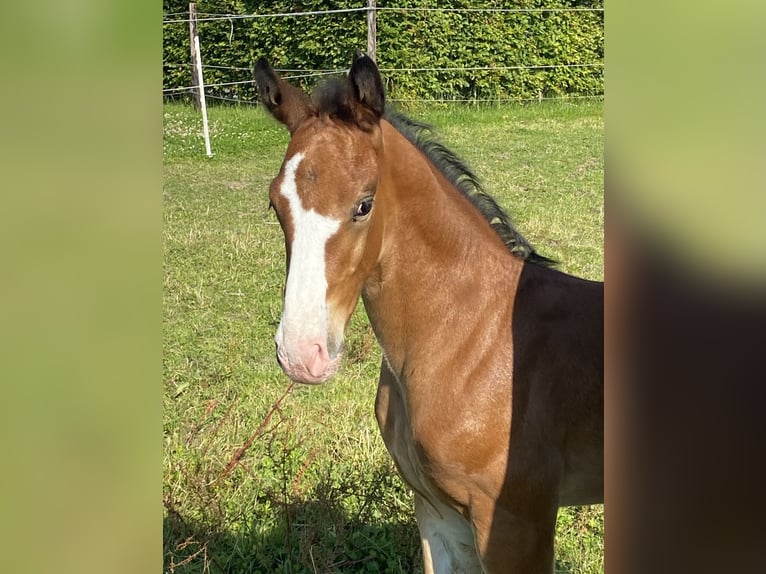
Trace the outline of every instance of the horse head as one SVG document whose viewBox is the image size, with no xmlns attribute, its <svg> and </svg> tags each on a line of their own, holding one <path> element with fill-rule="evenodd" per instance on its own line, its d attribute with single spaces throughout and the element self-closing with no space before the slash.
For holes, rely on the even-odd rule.
<svg viewBox="0 0 766 574">
<path fill-rule="evenodd" d="M 342 354 L 344 330 L 359 298 L 364 281 L 374 267 L 380 251 L 382 227 L 375 200 L 378 186 L 382 139 L 380 123 L 385 107 L 384 88 L 377 68 L 369 57 L 359 56 L 355 60 L 346 78 L 326 85 L 309 96 L 279 77 L 263 58 L 255 64 L 254 75 L 262 102 L 271 115 L 287 127 L 291 137 L 280 172 L 270 185 L 269 198 L 284 233 L 287 271 L 283 311 L 275 339 L 278 363 L 292 380 L 304 383 L 321 383 L 336 374 Z"/>
</svg>

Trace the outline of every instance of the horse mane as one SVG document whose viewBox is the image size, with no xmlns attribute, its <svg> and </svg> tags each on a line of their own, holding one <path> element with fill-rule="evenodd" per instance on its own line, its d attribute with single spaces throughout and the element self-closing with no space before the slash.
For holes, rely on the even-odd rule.
<svg viewBox="0 0 766 574">
<path fill-rule="evenodd" d="M 472 204 L 485 218 L 512 254 L 532 263 L 548 267 L 555 265 L 556 261 L 539 254 L 523 235 L 513 225 L 510 217 L 494 198 L 485 191 L 479 179 L 458 155 L 436 139 L 431 126 L 404 116 L 387 104 L 383 117 L 412 144 L 429 159 L 432 163 Z M 318 114 L 329 115 L 347 123 L 353 123 L 353 117 L 348 104 L 347 84 L 340 80 L 331 79 L 317 87 L 311 95 Z"/>
<path fill-rule="evenodd" d="M 503 241 L 511 253 L 527 261 L 547 266 L 555 265 L 555 261 L 539 254 L 523 235 L 514 227 L 508 214 L 484 189 L 479 179 L 458 155 L 434 138 L 432 126 L 404 116 L 388 106 L 384 116 L 395 128 L 430 160 L 433 164 L 480 212 Z"/>
</svg>

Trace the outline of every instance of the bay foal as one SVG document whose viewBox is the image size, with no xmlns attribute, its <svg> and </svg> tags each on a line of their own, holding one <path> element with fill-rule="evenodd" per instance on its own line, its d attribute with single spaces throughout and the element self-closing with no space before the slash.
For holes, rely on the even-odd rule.
<svg viewBox="0 0 766 574">
<path fill-rule="evenodd" d="M 385 444 L 414 496 L 426 573 L 551 573 L 553 566 L 554 530 L 558 506 L 596 503 L 603 500 L 603 284 L 580 279 L 552 270 L 511 225 L 508 218 L 456 156 L 430 138 L 422 126 L 386 110 L 383 85 L 375 64 L 365 56 L 355 59 L 347 78 L 307 95 L 278 77 L 263 59 L 255 65 L 255 79 L 264 105 L 292 133 L 284 161 L 268 195 L 284 232 L 288 262 L 283 314 L 276 334 L 277 360 L 292 381 L 320 384 L 334 375 L 341 360 L 344 330 L 360 295 L 383 353 L 375 411 Z"/>
</svg>

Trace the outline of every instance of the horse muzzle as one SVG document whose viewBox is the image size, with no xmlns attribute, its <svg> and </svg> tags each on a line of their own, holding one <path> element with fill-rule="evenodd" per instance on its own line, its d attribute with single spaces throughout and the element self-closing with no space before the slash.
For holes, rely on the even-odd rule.
<svg viewBox="0 0 766 574">
<path fill-rule="evenodd" d="M 292 381 L 305 384 L 319 384 L 328 380 L 336 374 L 340 365 L 342 353 L 338 352 L 332 356 L 328 351 L 326 346 L 318 342 L 300 343 L 294 353 L 288 353 L 284 346 L 277 343 L 276 355 L 278 363 L 285 373 Z"/>
</svg>

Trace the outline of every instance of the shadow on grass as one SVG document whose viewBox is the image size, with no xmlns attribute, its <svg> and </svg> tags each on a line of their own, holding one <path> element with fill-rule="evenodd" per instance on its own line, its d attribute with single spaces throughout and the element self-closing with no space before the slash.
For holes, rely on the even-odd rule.
<svg viewBox="0 0 766 574">
<path fill-rule="evenodd" d="M 371 516 L 349 516 L 336 499 L 293 502 L 272 511 L 273 524 L 267 525 L 257 519 L 237 521 L 244 527 L 236 531 L 217 528 L 183 516 L 174 509 L 166 509 L 163 525 L 163 570 L 166 574 L 249 573 L 404 573 L 422 572 L 422 560 L 416 526 L 407 516 L 398 521 L 377 521 Z"/>
<path fill-rule="evenodd" d="M 163 573 L 168 574 L 225 574 L 374 573 L 423 573 L 420 545 L 416 526 L 408 521 L 381 523 L 363 522 L 347 518 L 339 505 L 325 501 L 307 501 L 288 505 L 283 511 L 282 520 L 270 528 L 265 529 L 255 523 L 240 532 L 226 531 L 208 527 L 173 512 L 167 512 L 163 522 Z M 555 574 L 571 574 L 580 571 L 572 562 L 556 560 Z"/>
</svg>

